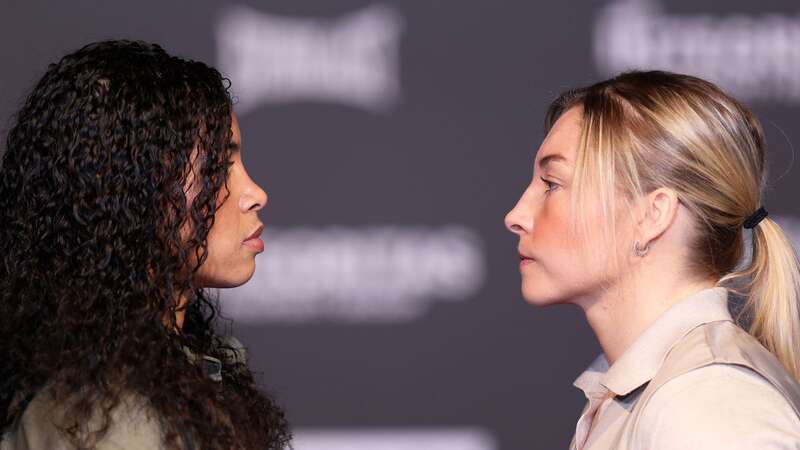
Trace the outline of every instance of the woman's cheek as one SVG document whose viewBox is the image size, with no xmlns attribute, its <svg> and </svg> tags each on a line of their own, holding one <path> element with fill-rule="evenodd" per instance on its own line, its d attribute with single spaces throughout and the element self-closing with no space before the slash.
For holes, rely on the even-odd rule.
<svg viewBox="0 0 800 450">
<path fill-rule="evenodd" d="M 543 239 L 548 241 L 548 247 L 562 247 L 569 243 L 567 232 L 569 228 L 569 224 L 567 220 L 567 214 L 562 205 L 554 202 L 550 202 L 542 206 L 537 222 L 534 226 L 534 234 L 540 233 Z"/>
</svg>

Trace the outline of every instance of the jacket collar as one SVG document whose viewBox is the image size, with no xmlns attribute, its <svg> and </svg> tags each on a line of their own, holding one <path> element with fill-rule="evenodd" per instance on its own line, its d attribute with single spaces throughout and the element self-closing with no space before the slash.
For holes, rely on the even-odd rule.
<svg viewBox="0 0 800 450">
<path fill-rule="evenodd" d="M 187 346 L 183 346 L 183 350 L 191 364 L 199 365 L 206 377 L 214 381 L 221 382 L 222 378 L 223 361 L 217 358 L 204 354 L 198 354 L 194 352 Z M 225 357 L 225 364 L 233 365 L 238 364 L 247 364 L 247 360 L 246 349 L 239 340 L 232 336 L 223 336 L 218 337 L 220 344 L 218 349 Z"/>
<path fill-rule="evenodd" d="M 206 377 L 214 381 L 218 382 L 222 380 L 222 361 L 209 355 L 195 353 L 188 347 L 184 345 L 183 350 L 186 355 L 189 362 L 200 367 Z"/>
<path fill-rule="evenodd" d="M 637 338 L 634 342 L 613 365 L 609 366 L 606 356 L 601 353 L 584 372 L 575 380 L 574 385 L 587 394 L 596 396 L 609 391 L 618 396 L 624 396 L 652 380 L 662 365 L 667 354 L 680 339 L 696 327 L 706 323 L 725 320 L 733 321 L 727 306 L 728 292 L 725 287 L 714 287 L 699 291 L 674 304 Z"/>
</svg>

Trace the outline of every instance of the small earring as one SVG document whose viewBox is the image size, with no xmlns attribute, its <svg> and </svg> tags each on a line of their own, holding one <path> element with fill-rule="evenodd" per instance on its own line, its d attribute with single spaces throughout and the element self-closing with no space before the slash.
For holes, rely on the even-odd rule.
<svg viewBox="0 0 800 450">
<path fill-rule="evenodd" d="M 634 252 L 637 256 L 642 257 L 643 257 L 648 253 L 649 249 L 649 244 L 642 249 L 639 248 L 639 242 L 637 239 L 634 244 Z"/>
</svg>

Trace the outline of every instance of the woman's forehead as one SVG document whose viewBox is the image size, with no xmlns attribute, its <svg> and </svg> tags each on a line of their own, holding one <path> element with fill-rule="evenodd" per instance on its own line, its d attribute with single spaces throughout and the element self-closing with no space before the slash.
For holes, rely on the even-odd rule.
<svg viewBox="0 0 800 450">
<path fill-rule="evenodd" d="M 580 140 L 582 117 L 582 109 L 578 107 L 574 107 L 567 110 L 556 122 L 545 138 L 536 156 L 536 165 L 543 169 L 548 165 L 556 162 L 569 165 L 574 160 Z"/>
</svg>

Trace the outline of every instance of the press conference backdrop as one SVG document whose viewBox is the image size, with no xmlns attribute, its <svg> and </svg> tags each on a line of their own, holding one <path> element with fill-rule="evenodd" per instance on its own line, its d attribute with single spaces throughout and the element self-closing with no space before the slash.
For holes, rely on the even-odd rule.
<svg viewBox="0 0 800 450">
<path fill-rule="evenodd" d="M 800 8 L 794 0 L 601 0 L 566 2 L 432 0 L 419 2 L 357 0 L 285 1 L 100 2 L 83 0 L 65 2 L 4 2 L 0 11 L 0 109 L 6 135 L 10 116 L 50 61 L 93 40 L 132 37 L 157 42 L 172 52 L 214 64 L 231 79 L 243 135 L 243 159 L 253 177 L 271 196 L 264 212 L 266 251 L 258 256 L 256 274 L 247 285 L 219 292 L 224 314 L 234 319 L 234 333 L 247 344 L 261 383 L 283 403 L 295 430 L 297 450 L 475 450 L 567 448 L 585 398 L 571 383 L 600 351 L 579 309 L 567 305 L 541 309 L 525 304 L 520 295 L 515 240 L 501 221 L 529 181 L 546 105 L 562 90 L 594 81 L 629 68 L 661 68 L 701 75 L 715 81 L 749 104 L 763 120 L 770 148 L 771 179 L 765 205 L 799 241 L 798 177 L 791 143 L 800 142 Z"/>
</svg>

